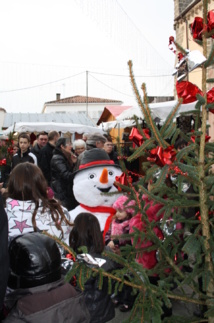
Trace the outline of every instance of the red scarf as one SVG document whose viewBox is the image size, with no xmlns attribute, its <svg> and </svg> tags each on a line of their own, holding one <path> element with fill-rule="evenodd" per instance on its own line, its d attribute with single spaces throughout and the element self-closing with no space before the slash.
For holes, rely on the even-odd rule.
<svg viewBox="0 0 214 323">
<path fill-rule="evenodd" d="M 106 232 L 109 230 L 112 219 L 116 212 L 117 211 L 113 208 L 108 206 L 100 206 L 92 207 L 81 204 L 80 205 L 81 207 L 92 213 L 96 212 L 103 213 L 110 213 L 110 214 L 107 219 L 105 225 L 103 233 L 103 238 L 105 238 Z"/>
</svg>

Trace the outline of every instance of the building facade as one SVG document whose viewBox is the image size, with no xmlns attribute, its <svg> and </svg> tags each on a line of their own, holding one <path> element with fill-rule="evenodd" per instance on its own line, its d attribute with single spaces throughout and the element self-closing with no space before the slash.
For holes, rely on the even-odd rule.
<svg viewBox="0 0 214 323">
<path fill-rule="evenodd" d="M 174 27 L 176 34 L 176 42 L 181 45 L 184 49 L 195 50 L 200 50 L 203 54 L 203 48 L 194 41 L 191 33 L 190 26 L 193 22 L 195 17 L 203 17 L 203 2 L 200 0 L 174 0 Z M 197 68 L 188 74 L 188 81 L 192 83 L 197 85 L 201 90 L 202 86 L 202 75 L 201 68 Z M 209 134 L 211 137 L 211 141 L 214 141 L 214 114 L 209 113 L 209 123 L 210 125 Z M 214 70 L 213 65 L 207 69 L 207 78 L 214 78 Z M 213 47 L 214 40 L 210 37 L 207 41 L 207 53 L 209 54 L 212 45 Z M 208 0 L 208 11 L 214 10 L 214 0 Z M 207 91 L 211 89 L 214 85 L 213 83 L 207 83 Z M 176 56 L 175 65 L 177 62 L 177 58 Z"/>
<path fill-rule="evenodd" d="M 95 123 L 96 124 L 102 113 L 106 105 L 111 106 L 120 105 L 123 103 L 122 101 L 106 99 L 90 97 L 82 96 L 75 96 L 61 99 L 59 94 L 56 95 L 56 100 L 54 101 L 46 102 L 44 105 L 42 113 L 54 113 L 81 112 L 85 112 L 87 116 L 91 118 Z"/>
</svg>

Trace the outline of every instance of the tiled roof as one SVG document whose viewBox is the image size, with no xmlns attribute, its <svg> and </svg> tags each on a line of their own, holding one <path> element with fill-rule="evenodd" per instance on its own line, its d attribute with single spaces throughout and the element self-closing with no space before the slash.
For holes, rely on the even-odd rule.
<svg viewBox="0 0 214 323">
<path fill-rule="evenodd" d="M 120 106 L 116 105 L 118 106 L 106 106 L 103 111 L 97 123 L 98 126 L 101 122 L 106 122 L 111 114 L 112 116 L 113 114 L 114 119 L 115 118 L 119 115 L 124 111 L 132 107 L 130 106 Z"/>
<path fill-rule="evenodd" d="M 70 97 L 62 99 L 47 102 L 44 104 L 59 103 L 87 103 L 85 102 L 92 103 L 111 103 L 122 104 L 122 101 L 106 99 L 91 97 L 81 96 L 77 95 L 77 96 Z"/>
<path fill-rule="evenodd" d="M 14 124 L 14 122 L 18 123 L 19 122 L 48 122 L 67 123 L 80 124 L 84 125 L 93 126 L 95 125 L 91 118 L 86 116 L 86 113 L 82 112 L 71 113 L 65 112 L 67 113 L 50 113 L 46 114 L 36 113 L 6 113 L 4 117 L 4 120 L 2 128 L 5 129 Z"/>
</svg>

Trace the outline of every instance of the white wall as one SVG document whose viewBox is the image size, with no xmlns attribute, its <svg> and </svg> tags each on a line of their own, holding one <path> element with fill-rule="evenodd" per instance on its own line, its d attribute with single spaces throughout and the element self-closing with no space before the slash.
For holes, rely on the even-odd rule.
<svg viewBox="0 0 214 323">
<path fill-rule="evenodd" d="M 44 109 L 44 113 L 68 112 L 72 113 L 73 112 L 87 112 L 86 109 L 86 104 L 72 104 L 66 103 L 62 104 L 59 103 L 55 104 L 49 104 L 45 105 Z M 111 105 L 110 103 L 88 103 L 88 113 L 89 117 L 95 120 L 99 119 L 100 116 L 104 109 L 106 105 Z M 114 105 L 116 104 L 114 103 L 111 104 Z"/>
</svg>

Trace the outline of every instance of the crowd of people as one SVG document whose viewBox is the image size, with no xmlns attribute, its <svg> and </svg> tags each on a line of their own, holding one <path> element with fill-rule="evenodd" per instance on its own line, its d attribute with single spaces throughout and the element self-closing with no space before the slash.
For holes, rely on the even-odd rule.
<svg viewBox="0 0 214 323">
<path fill-rule="evenodd" d="M 21 322 L 26 320 L 30 322 L 89 322 L 100 323 L 109 321 L 115 316 L 115 305 L 123 312 L 128 311 L 132 308 L 135 298 L 131 293 L 131 288 L 125 286 L 120 294 L 109 296 L 108 291 L 108 281 L 104 281 L 100 291 L 96 277 L 92 277 L 86 281 L 83 293 L 70 283 L 64 283 L 61 265 L 63 252 L 51 237 L 40 234 L 45 231 L 66 243 L 78 254 L 80 246 L 86 246 L 89 254 L 94 258 L 102 259 L 102 268 L 107 271 L 111 271 L 117 268 L 116 264 L 103 256 L 103 252 L 106 248 L 109 252 L 120 253 L 120 248 L 125 245 L 133 243 L 132 239 L 119 236 L 133 232 L 134 227 L 144 230 L 140 213 L 135 214 L 135 201 L 130 200 L 128 195 L 121 193 L 112 206 L 114 213 L 105 236 L 101 230 L 100 224 L 93 212 L 82 212 L 77 215 L 74 221 L 71 221 L 70 213 L 78 204 L 73 191 L 73 183 L 74 173 L 79 171 L 88 151 L 92 149 L 105 151 L 105 157 L 109 164 L 119 166 L 118 156 L 111 138 L 98 133 L 86 134 L 72 143 L 70 138 L 60 137 L 59 133 L 55 131 L 48 133 L 42 132 L 37 135 L 36 142 L 31 146 L 29 134 L 25 133 L 18 134 L 18 146 L 14 145 L 14 153 L 11 165 L 11 170 L 6 186 L 1 183 L 0 210 L 0 271 L 0 308 L 2 320 L 6 322 Z M 138 255 L 136 261 L 146 268 L 153 268 L 156 263 L 151 262 L 155 251 Z M 164 214 L 157 214 L 161 207 L 154 211 L 155 206 L 150 202 L 146 202 L 146 211 L 149 221 L 159 221 Z M 144 248 L 151 245 L 149 241 L 140 243 Z M 93 166 L 94 161 L 89 164 L 89 168 Z"/>
</svg>

